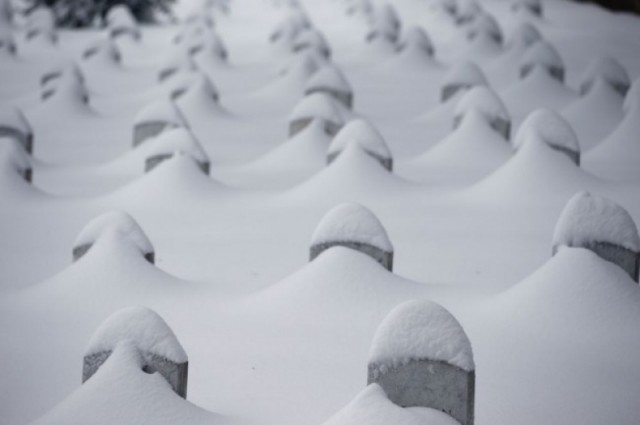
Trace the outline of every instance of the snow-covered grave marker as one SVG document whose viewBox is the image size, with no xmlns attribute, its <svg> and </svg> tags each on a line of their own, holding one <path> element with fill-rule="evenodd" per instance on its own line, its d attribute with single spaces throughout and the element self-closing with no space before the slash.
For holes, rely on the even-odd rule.
<svg viewBox="0 0 640 425">
<path fill-rule="evenodd" d="M 454 110 L 454 129 L 458 128 L 464 117 L 470 110 L 475 109 L 485 118 L 491 127 L 505 138 L 505 140 L 509 140 L 511 131 L 511 119 L 508 111 L 503 102 L 493 90 L 485 86 L 478 86 L 471 89 L 462 96 L 458 102 Z"/>
<path fill-rule="evenodd" d="M 368 208 L 356 203 L 345 203 L 332 208 L 322 219 L 316 228 L 312 236 L 310 251 L 310 261 L 312 261 L 327 249 L 336 246 L 341 246 L 353 249 L 371 257 L 388 270 L 392 272 L 394 251 L 385 229 L 375 215 Z"/>
<path fill-rule="evenodd" d="M 483 85 L 487 85 L 487 81 L 482 71 L 475 63 L 469 62 L 464 62 L 454 66 L 447 74 L 441 86 L 441 101 L 445 102 L 451 98 L 456 94 L 463 90 L 467 90 L 475 86 Z"/>
<path fill-rule="evenodd" d="M 109 29 L 110 36 L 115 39 L 120 37 L 127 36 L 137 41 L 141 39 L 141 33 L 131 12 L 126 4 L 119 4 L 110 8 L 105 17 L 106 24 Z"/>
<path fill-rule="evenodd" d="M 511 10 L 514 12 L 527 11 L 538 17 L 542 17 L 543 13 L 543 6 L 541 0 L 514 0 L 511 5 Z"/>
<path fill-rule="evenodd" d="M 318 92 L 329 94 L 350 109 L 353 105 L 353 90 L 341 70 L 336 66 L 329 63 L 314 73 L 305 85 L 305 95 L 307 95 Z"/>
<path fill-rule="evenodd" d="M 332 136 L 336 135 L 346 122 L 345 117 L 337 101 L 331 96 L 325 93 L 317 92 L 305 96 L 294 108 L 289 117 L 289 135 L 294 136 L 307 127 L 314 119 L 321 120 L 324 124 L 324 128 L 326 133 Z"/>
<path fill-rule="evenodd" d="M 315 29 L 305 29 L 294 36 L 292 46 L 292 52 L 300 52 L 306 50 L 312 50 L 318 53 L 323 57 L 328 59 L 331 55 L 331 50 L 327 41 L 322 33 Z"/>
<path fill-rule="evenodd" d="M 532 138 L 538 139 L 550 146 L 550 147 L 567 155 L 576 165 L 580 166 L 580 150 L 577 136 L 574 131 L 566 120 L 556 112 L 545 109 L 539 109 L 530 113 L 520 127 L 513 141 L 515 149 L 519 149 L 528 140 Z"/>
<path fill-rule="evenodd" d="M 133 147 L 137 146 L 148 139 L 157 135 L 166 129 L 186 126 L 185 120 L 181 115 L 179 111 L 171 99 L 164 99 L 152 103 L 141 109 L 134 118 L 133 139 Z"/>
<path fill-rule="evenodd" d="M 607 56 L 603 56 L 595 59 L 591 62 L 585 71 L 581 79 L 580 86 L 580 91 L 581 95 L 587 94 L 594 85 L 597 79 L 601 79 L 611 86 L 622 96 L 626 95 L 631 85 L 631 80 L 626 70 L 618 61 L 611 57 Z"/>
<path fill-rule="evenodd" d="M 380 132 L 368 121 L 364 119 L 354 119 L 345 125 L 336 135 L 329 146 L 327 157 L 327 162 L 332 163 L 344 150 L 350 143 L 357 143 L 365 152 L 378 161 L 386 169 L 391 172 L 393 167 L 393 161 L 391 153 Z"/>
<path fill-rule="evenodd" d="M 445 308 L 431 301 L 420 300 L 406 302 L 394 308 L 381 323 L 375 334 L 370 351 L 368 370 L 368 384 L 376 383 L 381 386 L 390 401 L 402 407 L 425 407 L 437 409 L 448 414 L 463 425 L 472 425 L 474 421 L 475 383 L 475 367 L 471 344 L 461 325 Z"/>
<path fill-rule="evenodd" d="M 465 27 L 467 32 L 467 38 L 471 41 L 482 36 L 486 36 L 498 44 L 502 44 L 503 36 L 500 27 L 496 19 L 490 14 L 484 11 L 482 11 Z"/>
<path fill-rule="evenodd" d="M 5 138 L 10 138 L 21 144 L 27 152 L 31 154 L 33 151 L 33 132 L 23 113 L 18 109 L 9 105 L 0 106 L 0 137 Z"/>
<path fill-rule="evenodd" d="M 11 172 L 16 173 L 22 177 L 26 181 L 31 183 L 33 176 L 31 161 L 30 157 L 22 145 L 14 139 L 0 135 L 0 160 L 2 169 Z"/>
<path fill-rule="evenodd" d="M 209 175 L 210 169 L 210 161 L 205 151 L 192 133 L 187 129 L 183 127 L 176 127 L 178 128 L 169 129 L 152 138 L 148 142 L 150 152 L 145 161 L 145 172 L 149 172 L 162 162 L 173 157 L 178 152 L 188 155 L 195 161 L 204 174 Z"/>
<path fill-rule="evenodd" d="M 407 30 L 403 38 L 398 45 L 398 51 L 401 52 L 412 48 L 426 53 L 428 57 L 433 57 L 435 53 L 435 48 L 431 39 L 427 33 L 422 27 L 414 26 Z"/>
<path fill-rule="evenodd" d="M 82 381 L 83 383 L 92 377 L 120 343 L 133 343 L 138 350 L 143 360 L 142 370 L 148 373 L 158 373 L 164 377 L 179 396 L 186 398 L 188 373 L 188 359 L 187 355 L 172 331 L 163 319 L 155 312 L 145 307 L 131 307 L 115 312 L 100 325 L 90 340 L 84 355 Z"/>
<path fill-rule="evenodd" d="M 585 192 L 580 192 L 572 197 L 561 214 L 554 230 L 552 254 L 556 254 L 562 246 L 587 248 L 592 251 L 600 257 L 617 265 L 627 272 L 634 281 L 639 282 L 640 266 L 640 239 L 637 228 L 632 218 L 626 210 L 612 201 L 602 197 Z"/>
<path fill-rule="evenodd" d="M 564 82 L 565 74 L 565 66 L 562 58 L 554 46 L 544 40 L 540 40 L 528 48 L 520 63 L 520 77 L 525 78 L 532 73 L 535 68 L 541 68 L 546 70 L 549 74 L 560 82 Z"/>
<path fill-rule="evenodd" d="M 129 214 L 119 211 L 114 211 L 100 215 L 89 222 L 81 231 L 74 242 L 72 251 L 73 261 L 76 261 L 86 254 L 97 241 L 108 234 L 113 235 L 135 246 L 140 253 L 149 263 L 153 264 L 155 260 L 155 255 L 154 248 L 144 232 L 138 224 Z"/>
</svg>

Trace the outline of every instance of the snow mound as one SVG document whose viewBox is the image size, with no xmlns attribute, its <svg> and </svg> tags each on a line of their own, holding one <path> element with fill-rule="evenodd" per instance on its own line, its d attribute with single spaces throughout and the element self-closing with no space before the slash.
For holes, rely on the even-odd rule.
<svg viewBox="0 0 640 425">
<path fill-rule="evenodd" d="M 8 137 L 13 138 L 20 142 L 29 153 L 32 149 L 32 142 L 33 132 L 23 113 L 17 108 L 10 105 L 0 105 L 0 137 Z"/>
<path fill-rule="evenodd" d="M 532 13 L 538 16 L 542 16 L 543 12 L 543 6 L 541 0 L 515 0 L 511 5 L 511 11 L 518 12 L 524 10 Z"/>
<path fill-rule="evenodd" d="M 352 89 L 345 76 L 339 68 L 332 64 L 327 64 L 313 74 L 307 82 L 305 89 L 305 94 L 310 94 L 317 91 L 325 91 L 343 93 L 352 93 Z"/>
<path fill-rule="evenodd" d="M 140 124 L 154 122 L 163 122 L 170 126 L 185 126 L 185 122 L 179 111 L 173 102 L 167 99 L 163 99 L 149 104 L 144 107 L 135 115 L 134 124 Z"/>
<path fill-rule="evenodd" d="M 308 95 L 301 99 L 289 115 L 289 122 L 292 123 L 302 120 L 321 119 L 338 127 L 342 127 L 346 120 L 336 101 L 333 97 L 325 93 L 316 92 Z"/>
<path fill-rule="evenodd" d="M 329 146 L 328 151 L 329 163 L 342 152 L 349 143 L 358 143 L 363 150 L 382 162 L 389 162 L 393 159 L 391 153 L 383 137 L 377 129 L 366 119 L 354 119 L 345 125 L 336 135 Z"/>
<path fill-rule="evenodd" d="M 582 76 L 580 84 L 580 93 L 584 94 L 590 91 L 597 79 L 602 79 L 608 83 L 614 88 L 623 96 L 626 94 L 631 83 L 629 75 L 623 66 L 616 60 L 609 56 L 605 56 L 594 59 L 589 65 Z"/>
<path fill-rule="evenodd" d="M 387 252 L 393 252 L 393 247 L 383 226 L 377 217 L 368 208 L 356 203 L 344 203 L 333 208 L 324 216 L 316 228 L 311 239 L 311 246 L 335 242 L 353 242 L 367 244 Z"/>
<path fill-rule="evenodd" d="M 3 170 L 12 170 L 23 176 L 26 180 L 30 181 L 32 167 L 30 158 L 22 144 L 15 140 L 15 139 L 0 135 L 0 164 Z"/>
<path fill-rule="evenodd" d="M 476 18 L 480 16 L 484 11 L 482 7 L 474 0 L 458 0 L 456 3 L 456 23 L 460 25 L 465 23 L 472 22 Z"/>
<path fill-rule="evenodd" d="M 471 371 L 475 369 L 471 344 L 460 323 L 443 307 L 433 302 L 425 300 L 415 300 L 403 303 L 393 309 L 379 326 L 375 334 L 370 351 L 369 358 L 370 364 L 379 364 L 396 366 L 412 360 L 426 359 L 445 362 L 458 367 L 466 371 Z"/>
<path fill-rule="evenodd" d="M 101 40 L 92 43 L 83 50 L 82 54 L 82 58 L 83 63 L 99 64 L 105 66 L 113 66 L 120 63 L 121 59 L 121 55 L 113 41 L 109 39 Z"/>
<path fill-rule="evenodd" d="M 640 78 L 637 78 L 632 84 L 630 88 L 627 92 L 624 100 L 623 107 L 623 111 L 628 114 L 633 110 L 640 111 Z"/>
<path fill-rule="evenodd" d="M 292 48 L 294 52 L 299 52 L 305 50 L 311 50 L 320 53 L 323 57 L 328 58 L 331 56 L 331 50 L 327 41 L 323 34 L 319 31 L 314 29 L 307 29 L 294 36 Z"/>
<path fill-rule="evenodd" d="M 366 387 L 355 399 L 329 419 L 322 425 L 386 425 L 390 424 L 399 425 L 460 425 L 457 421 L 447 414 L 431 408 L 416 407 L 404 408 L 397 405 L 390 401 L 381 386 L 374 383 Z"/>
<path fill-rule="evenodd" d="M 407 30 L 403 39 L 397 48 L 402 51 L 408 48 L 417 48 L 425 52 L 429 56 L 433 56 L 435 52 L 435 47 L 434 49 L 433 43 L 427 33 L 422 27 L 418 26 L 413 26 Z"/>
<path fill-rule="evenodd" d="M 125 341 L 131 341 L 140 352 L 152 353 L 176 363 L 183 363 L 188 361 L 187 355 L 174 334 L 165 321 L 154 311 L 145 307 L 137 306 L 123 309 L 116 312 L 109 317 L 100 325 L 91 338 L 85 351 L 85 356 L 102 352 L 113 352 L 117 345 Z"/>
<path fill-rule="evenodd" d="M 124 4 L 119 4 L 110 8 L 105 16 L 105 20 L 108 28 L 109 28 L 111 37 L 115 38 L 124 35 L 130 35 L 136 40 L 140 38 L 141 34 L 138 28 L 135 20 L 128 6 Z"/>
<path fill-rule="evenodd" d="M 637 228 L 632 218 L 626 210 L 611 200 L 585 192 L 580 192 L 570 199 L 557 222 L 554 232 L 553 241 L 554 250 L 560 246 L 580 247 L 598 242 L 607 242 L 617 246 L 621 246 L 635 252 L 640 251 L 640 239 Z"/>
<path fill-rule="evenodd" d="M 484 85 L 488 85 L 486 77 L 480 68 L 474 62 L 462 62 L 452 67 L 445 76 L 441 84 L 442 92 L 442 100 L 445 101 L 453 96 L 458 91 L 461 89 L 468 89 L 475 86 Z"/>
<path fill-rule="evenodd" d="M 210 161 L 206 153 L 190 130 L 183 127 L 175 127 L 177 128 L 167 129 L 148 141 L 148 150 L 146 166 L 147 171 L 153 168 L 160 162 L 172 156 L 178 152 L 191 156 L 196 162 L 206 169 L 205 172 L 208 173 Z"/>
<path fill-rule="evenodd" d="M 106 233 L 115 233 L 134 244 L 142 254 L 146 256 L 154 253 L 154 248 L 144 232 L 135 220 L 129 214 L 119 211 L 114 211 L 100 215 L 89 222 L 82 230 L 75 240 L 73 246 L 77 248 L 91 246 Z"/>
<path fill-rule="evenodd" d="M 497 43 L 501 43 L 503 38 L 502 32 L 496 19 L 490 14 L 485 11 L 474 18 L 467 27 L 467 37 L 469 40 L 473 40 L 482 35 L 488 36 Z"/>
<path fill-rule="evenodd" d="M 525 142 L 532 137 L 539 138 L 550 146 L 562 150 L 569 151 L 576 154 L 580 153 L 579 141 L 576 134 L 568 122 L 562 116 L 555 112 L 547 109 L 539 109 L 532 112 L 521 125 L 514 139 L 513 144 L 516 149 L 520 149 Z"/>
<path fill-rule="evenodd" d="M 507 49 L 517 49 L 519 50 L 526 49 L 544 38 L 542 37 L 538 29 L 532 24 L 528 22 L 523 22 L 518 25 L 511 35 L 507 42 Z"/>
<path fill-rule="evenodd" d="M 511 119 L 508 110 L 500 98 L 491 88 L 484 86 L 476 86 L 463 94 L 454 109 L 454 122 L 459 122 L 470 110 L 475 109 L 491 123 L 495 122 L 499 120 L 510 123 Z"/>
<path fill-rule="evenodd" d="M 564 81 L 564 71 L 565 67 L 562 58 L 556 49 L 549 43 L 543 40 L 539 40 L 528 49 L 520 62 L 520 73 L 523 78 L 529 75 L 534 68 L 539 67 L 547 70 L 552 76 L 560 81 Z"/>
<path fill-rule="evenodd" d="M 197 68 L 195 63 L 193 57 L 187 49 L 181 46 L 172 48 L 159 66 L 158 79 L 161 82 L 167 79 L 171 76 L 180 72 L 185 72 L 187 73 L 196 71 Z"/>
</svg>

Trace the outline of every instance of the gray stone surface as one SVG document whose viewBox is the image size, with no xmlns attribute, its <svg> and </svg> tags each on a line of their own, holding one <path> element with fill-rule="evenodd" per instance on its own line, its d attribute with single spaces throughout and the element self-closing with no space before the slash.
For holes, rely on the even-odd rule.
<svg viewBox="0 0 640 425">
<path fill-rule="evenodd" d="M 169 383 L 177 394 L 186 399 L 187 392 L 188 370 L 188 362 L 180 363 L 176 363 L 154 353 L 148 352 L 141 352 L 143 364 L 142 370 L 147 373 L 158 373 L 164 377 Z M 99 368 L 108 358 L 111 354 L 111 351 L 103 351 L 85 356 L 83 360 L 83 366 L 82 381 L 83 383 L 93 376 Z"/>
<path fill-rule="evenodd" d="M 634 281 L 639 282 L 640 276 L 640 252 L 635 252 L 627 248 L 607 242 L 593 242 L 581 245 L 579 246 L 590 250 L 600 257 L 617 265 L 623 269 Z M 552 254 L 555 255 L 560 247 L 554 245 Z"/>
<path fill-rule="evenodd" d="M 149 172 L 162 162 L 169 159 L 175 155 L 172 152 L 167 154 L 163 154 L 152 156 L 146 159 L 145 164 L 145 172 Z M 198 167 L 202 170 L 204 174 L 209 175 L 210 169 L 210 163 L 206 162 L 196 161 Z"/>
<path fill-rule="evenodd" d="M 472 425 L 474 421 L 475 387 L 475 371 L 466 371 L 458 367 L 444 362 L 425 359 L 415 359 L 395 367 L 379 364 L 370 364 L 368 368 L 368 384 L 375 383 L 379 384 L 392 402 L 402 407 L 427 407 L 445 412 L 463 425 Z"/>
<path fill-rule="evenodd" d="M 351 241 L 334 241 L 313 245 L 310 247 L 310 261 L 313 261 L 316 257 L 329 248 L 336 246 L 341 246 L 353 249 L 363 253 L 371 257 L 391 272 L 393 268 L 393 252 L 388 252 L 369 244 Z"/>
<path fill-rule="evenodd" d="M 74 262 L 78 260 L 88 252 L 93 245 L 94 244 L 85 244 L 73 248 L 72 251 L 73 260 Z M 154 251 L 149 253 L 144 253 L 144 257 L 149 263 L 154 264 L 155 262 L 155 255 Z"/>
<path fill-rule="evenodd" d="M 139 145 L 148 139 L 157 135 L 163 131 L 167 128 L 171 126 L 171 124 L 164 121 L 152 121 L 150 122 L 145 122 L 139 123 L 134 126 L 133 133 L 133 146 L 135 147 Z"/>
</svg>

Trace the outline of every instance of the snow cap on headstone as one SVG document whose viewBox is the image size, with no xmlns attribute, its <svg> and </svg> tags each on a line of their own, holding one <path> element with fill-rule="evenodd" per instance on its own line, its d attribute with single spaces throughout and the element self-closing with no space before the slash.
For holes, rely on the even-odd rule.
<svg viewBox="0 0 640 425">
<path fill-rule="evenodd" d="M 456 3 L 456 23 L 460 25 L 473 21 L 477 17 L 481 15 L 484 11 L 482 7 L 474 0 L 458 0 Z"/>
<path fill-rule="evenodd" d="M 491 14 L 484 12 L 475 17 L 469 24 L 467 28 L 467 37 L 469 40 L 473 40 L 481 35 L 487 36 L 494 40 L 497 43 L 502 43 L 503 35 L 497 20 Z"/>
<path fill-rule="evenodd" d="M 84 82 L 82 75 L 78 68 L 74 65 L 66 68 L 59 74 L 52 73 L 43 75 L 43 80 L 41 95 L 42 100 L 49 102 L 54 101 L 63 102 L 67 104 L 86 105 L 89 103 L 89 94 Z"/>
<path fill-rule="evenodd" d="M 17 50 L 15 41 L 12 34 L 10 30 L 0 28 L 0 54 L 3 53 L 9 56 L 14 56 Z"/>
<path fill-rule="evenodd" d="M 330 135 L 335 135 L 344 124 L 345 118 L 333 97 L 321 92 L 317 92 L 306 96 L 298 102 L 289 116 L 290 130 L 290 135 L 294 135 L 303 129 L 314 119 L 321 120 L 325 123 L 325 131 Z"/>
<path fill-rule="evenodd" d="M 154 263 L 154 248 L 144 232 L 135 220 L 127 213 L 120 211 L 111 211 L 103 214 L 93 219 L 85 226 L 77 237 L 73 245 L 73 250 L 74 262 L 82 257 L 100 238 L 109 233 L 117 235 L 118 237 L 127 241 L 135 246 L 144 257 L 150 262 Z"/>
<path fill-rule="evenodd" d="M 511 6 L 511 10 L 518 12 L 524 10 L 529 12 L 537 16 L 542 16 L 543 10 L 542 0 L 514 0 Z"/>
<path fill-rule="evenodd" d="M 580 165 L 580 150 L 578 138 L 575 132 L 569 123 L 560 115 L 556 112 L 546 109 L 537 109 L 529 114 L 521 125 L 513 141 L 515 149 L 519 149 L 531 139 L 541 141 L 553 148 L 568 155 L 576 165 Z"/>
<path fill-rule="evenodd" d="M 25 37 L 29 42 L 38 38 L 45 40 L 49 43 L 53 44 L 57 42 L 56 28 L 55 21 L 55 17 L 51 9 L 47 7 L 39 6 L 28 14 L 28 20 L 26 24 L 26 32 Z"/>
<path fill-rule="evenodd" d="M 534 69 L 539 67 L 544 69 L 552 76 L 562 82 L 564 81 L 565 68 L 562 58 L 556 49 L 549 43 L 543 40 L 539 40 L 526 51 L 520 62 L 520 74 L 522 78 L 528 76 Z"/>
<path fill-rule="evenodd" d="M 294 37 L 292 47 L 294 52 L 297 52 L 309 49 L 320 53 L 323 57 L 328 58 L 331 54 L 331 50 L 327 41 L 323 34 L 319 31 L 315 29 L 308 29 L 298 33 Z"/>
<path fill-rule="evenodd" d="M 0 165 L 3 171 L 8 170 L 13 173 L 16 173 L 29 183 L 32 179 L 32 167 L 31 160 L 29 155 L 21 143 L 10 137 L 0 135 Z"/>
<path fill-rule="evenodd" d="M 362 119 L 354 119 L 346 124 L 336 135 L 332 141 L 328 149 L 328 162 L 331 163 L 350 143 L 357 143 L 364 151 L 377 160 L 389 171 L 392 171 L 392 155 L 383 137 L 380 133 L 368 120 Z"/>
<path fill-rule="evenodd" d="M 359 251 L 369 255 L 389 270 L 392 270 L 393 247 L 383 226 L 376 216 L 368 208 L 356 203 L 345 203 L 332 208 L 322 219 L 316 228 L 311 239 L 311 252 L 310 259 L 312 260 L 325 250 L 335 246 L 345 246 Z"/>
<path fill-rule="evenodd" d="M 207 101 L 212 101 L 217 103 L 219 100 L 219 93 L 217 88 L 209 78 L 205 74 L 199 73 L 194 75 L 189 85 L 184 92 L 178 95 L 181 105 L 193 102 L 193 104 L 200 103 L 198 99 L 203 99 Z"/>
<path fill-rule="evenodd" d="M 312 75 L 307 82 L 305 86 L 305 94 L 310 94 L 316 92 L 324 92 L 331 95 L 348 107 L 352 106 L 353 91 L 345 76 L 339 68 L 332 64 L 326 64 Z"/>
<path fill-rule="evenodd" d="M 104 40 L 100 40 L 89 45 L 82 53 L 82 60 L 86 62 L 97 63 L 118 64 L 121 60 L 121 56 L 116 46 L 112 40 L 108 39 Z"/>
<path fill-rule="evenodd" d="M 10 105 L 0 105 L 0 137 L 8 137 L 13 139 L 20 143 L 28 153 L 31 153 L 33 148 L 33 132 L 23 113 L 17 108 Z"/>
<path fill-rule="evenodd" d="M 474 86 L 487 85 L 487 81 L 481 69 L 474 62 L 462 62 L 452 67 L 446 75 L 441 85 L 442 89 L 442 101 L 445 101 L 461 90 L 466 90 Z"/>
<path fill-rule="evenodd" d="M 626 70 L 617 60 L 609 56 L 595 58 L 589 65 L 582 76 L 580 84 L 580 93 L 584 94 L 590 91 L 597 79 L 601 79 L 612 86 L 618 92 L 623 96 L 625 96 L 631 84 L 630 78 Z"/>
<path fill-rule="evenodd" d="M 197 69 L 196 64 L 186 48 L 180 47 L 173 47 L 162 63 L 159 67 L 158 80 L 162 82 L 162 81 L 179 72 L 192 72 Z"/>
<path fill-rule="evenodd" d="M 426 31 L 422 27 L 418 26 L 415 26 L 408 29 L 403 38 L 399 46 L 399 50 L 404 50 L 410 48 L 415 48 L 423 51 L 429 55 L 427 56 L 433 56 L 435 50 L 432 41 Z"/>
<path fill-rule="evenodd" d="M 459 322 L 443 307 L 436 303 L 425 300 L 417 300 L 402 303 L 393 309 L 385 318 L 376 331 L 369 354 L 369 364 L 385 365 L 391 368 L 401 365 L 413 360 L 427 360 L 444 362 L 460 368 L 466 371 L 473 371 L 475 367 L 471 343 Z"/>
<path fill-rule="evenodd" d="M 191 131 L 183 127 L 176 127 L 165 131 L 147 141 L 149 149 L 145 163 L 145 171 L 148 172 L 164 161 L 172 157 L 179 152 L 192 158 L 198 165 L 205 174 L 209 174 L 210 168 L 210 162 L 209 158 L 204 150 Z"/>
<path fill-rule="evenodd" d="M 508 48 L 515 49 L 525 49 L 531 46 L 535 43 L 543 39 L 543 38 L 539 30 L 532 24 L 528 22 L 522 22 L 516 27 L 507 43 Z"/>
<path fill-rule="evenodd" d="M 147 105 L 137 113 L 134 119 L 134 138 L 133 145 L 136 146 L 149 138 L 154 136 L 168 128 L 183 126 L 187 126 L 179 111 L 173 102 L 167 98 Z"/>
<path fill-rule="evenodd" d="M 126 4 L 118 4 L 111 7 L 107 12 L 105 19 L 106 24 L 110 31 L 111 37 L 115 38 L 123 35 L 127 35 L 138 41 L 141 35 L 136 22 L 129 8 Z"/>
<path fill-rule="evenodd" d="M 486 86 L 477 86 L 464 93 L 458 102 L 454 110 L 454 128 L 456 128 L 468 112 L 473 109 L 477 110 L 487 121 L 491 126 L 508 140 L 510 134 L 511 118 L 505 105 L 496 93 L 490 88 Z"/>
</svg>

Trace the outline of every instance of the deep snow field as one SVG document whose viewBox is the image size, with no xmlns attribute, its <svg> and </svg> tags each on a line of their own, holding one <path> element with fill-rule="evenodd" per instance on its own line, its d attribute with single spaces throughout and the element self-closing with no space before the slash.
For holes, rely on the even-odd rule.
<svg viewBox="0 0 640 425">
<path fill-rule="evenodd" d="M 350 0 L 233 0 L 229 2 L 178 0 L 175 23 L 136 27 L 121 14 L 106 29 L 74 30 L 53 29 L 47 12 L 0 17 L 0 127 L 10 125 L 34 134 L 32 156 L 8 136 L 0 137 L 0 424 L 239 424 L 243 425 L 388 424 L 453 424 L 448 415 L 394 407 L 375 386 L 367 388 L 367 366 L 375 330 L 394 307 L 407 300 L 432 300 L 450 310 L 469 336 L 476 369 L 476 425 L 637 425 L 640 421 L 640 287 L 623 269 L 583 248 L 562 248 L 552 257 L 554 243 L 568 240 L 564 230 L 598 234 L 598 223 L 553 232 L 567 202 L 581 190 L 615 201 L 640 224 L 640 18 L 567 1 L 543 1 L 541 17 L 526 7 L 536 1 L 400 0 Z M 176 336 L 189 359 L 187 401 L 178 397 L 158 374 L 146 374 L 136 367 L 136 350 L 125 343 L 87 383 L 81 385 L 83 358 L 99 325 L 119 309 L 144 305 L 161 315 Z M 329 233 L 353 232 L 394 251 L 392 273 L 361 252 L 342 247 L 330 248 L 309 262 L 309 248 Z M 314 234 L 325 213 L 343 202 L 356 202 L 370 209 L 386 229 L 388 240 L 365 225 L 350 230 L 330 222 Z M 157 120 L 173 127 L 134 146 L 134 125 Z M 353 92 L 352 109 L 325 93 L 303 97 L 314 84 Z M 608 235 L 637 252 L 637 232 L 631 224 Z M 92 219 L 115 210 L 128 213 L 144 233 L 122 214 L 112 214 L 82 231 Z M 300 118 L 314 120 L 291 137 L 290 126 Z M 444 102 L 440 92 L 446 86 L 460 89 Z M 94 244 L 75 262 L 71 250 Z M 333 137 L 336 129 L 349 121 L 352 128 Z M 32 184 L 22 177 L 31 168 Z M 143 258 L 153 252 L 155 265 Z"/>
</svg>

